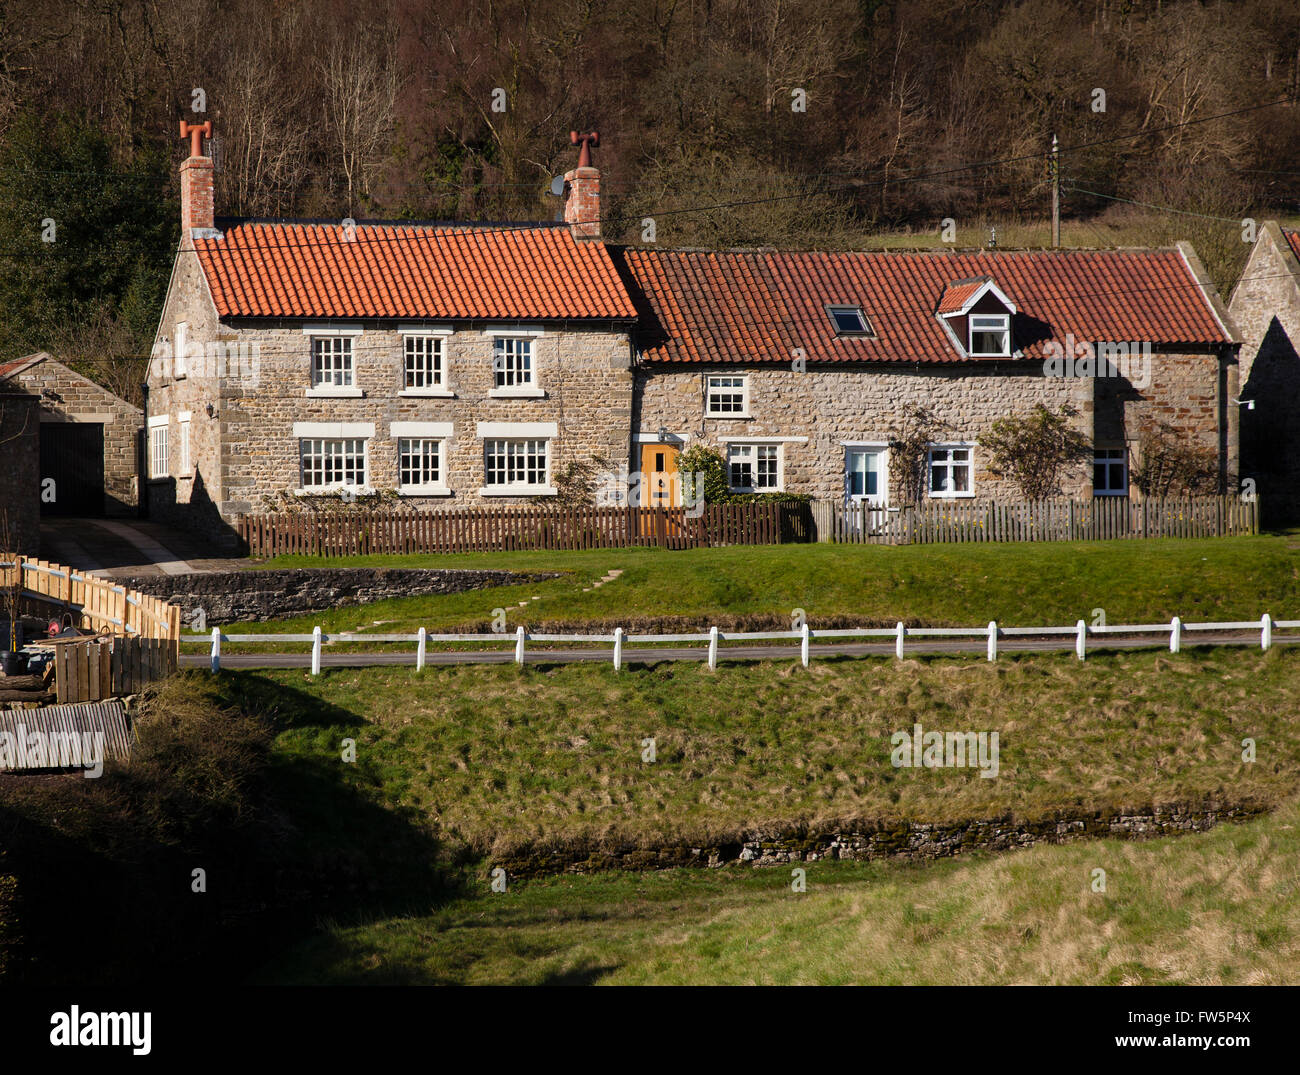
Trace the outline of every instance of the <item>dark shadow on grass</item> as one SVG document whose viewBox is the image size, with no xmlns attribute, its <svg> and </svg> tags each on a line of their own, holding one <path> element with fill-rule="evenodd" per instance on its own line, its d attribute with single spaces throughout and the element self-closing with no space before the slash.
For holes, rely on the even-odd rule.
<svg viewBox="0 0 1300 1075">
<path fill-rule="evenodd" d="M 378 781 L 361 760 L 353 770 L 335 753 L 319 757 L 286 754 L 271 748 L 275 732 L 307 722 L 353 734 L 365 723 L 355 714 L 251 673 L 216 676 L 181 675 L 170 680 L 147 702 L 132 763 L 108 768 L 101 779 L 0 777 L 0 873 L 17 877 L 18 944 L 11 954 L 5 984 L 114 986 L 200 981 L 207 985 L 244 982 L 259 966 L 312 935 L 322 920 L 344 923 L 408 914 L 425 914 L 464 893 L 463 873 L 448 864 L 436 839 L 417 819 L 387 807 L 369 788 Z M 195 870 L 203 870 L 204 892 L 195 891 Z"/>
</svg>

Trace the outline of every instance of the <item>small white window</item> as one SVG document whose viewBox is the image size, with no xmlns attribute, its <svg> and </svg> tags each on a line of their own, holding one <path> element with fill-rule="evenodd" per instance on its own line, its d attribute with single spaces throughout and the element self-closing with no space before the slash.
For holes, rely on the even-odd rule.
<svg viewBox="0 0 1300 1075">
<path fill-rule="evenodd" d="M 517 491 L 525 493 L 538 491 L 549 488 L 549 442 L 544 439 L 490 439 L 485 441 L 485 487 L 498 492 Z"/>
<path fill-rule="evenodd" d="M 168 441 L 168 416 L 160 416 L 150 420 L 149 436 L 150 454 L 150 478 L 165 478 L 169 476 Z"/>
<path fill-rule="evenodd" d="M 780 491 L 782 487 L 782 446 L 778 444 L 759 444 L 729 443 L 727 458 L 730 490 L 737 492 L 765 492 Z"/>
<path fill-rule="evenodd" d="M 180 322 L 176 324 L 173 339 L 174 352 L 173 359 L 173 376 L 178 379 L 186 377 L 188 372 L 187 359 L 188 337 L 188 322 Z"/>
<path fill-rule="evenodd" d="M 441 336 L 425 335 L 405 335 L 404 340 L 405 372 L 404 385 L 405 389 L 431 389 L 444 387 L 444 341 Z"/>
<path fill-rule="evenodd" d="M 357 489 L 367 486 L 365 439 L 360 438 L 346 438 L 338 439 L 308 438 L 300 440 L 301 484 L 303 489 Z"/>
<path fill-rule="evenodd" d="M 399 491 L 412 492 L 429 489 L 441 489 L 445 484 L 443 465 L 443 440 L 430 438 L 399 438 Z"/>
<path fill-rule="evenodd" d="M 973 450 L 970 446 L 933 446 L 929 452 L 929 496 L 936 498 L 955 498 L 970 497 L 974 495 Z"/>
<path fill-rule="evenodd" d="M 707 376 L 706 405 L 706 415 L 713 417 L 747 417 L 749 413 L 748 375 Z"/>
<path fill-rule="evenodd" d="M 178 473 L 183 476 L 191 474 L 192 470 L 191 460 L 190 417 L 188 413 L 181 415 L 178 422 L 179 440 L 179 468 Z"/>
<path fill-rule="evenodd" d="M 1129 486 L 1126 448 L 1096 448 L 1094 452 L 1093 470 L 1094 476 L 1093 496 L 1127 496 Z"/>
<path fill-rule="evenodd" d="M 829 305 L 827 310 L 837 334 L 841 336 L 859 336 L 872 334 L 872 329 L 861 308 L 854 305 Z"/>
<path fill-rule="evenodd" d="M 1010 316 L 1006 314 L 972 314 L 969 318 L 969 355 L 979 357 L 1005 357 L 1010 355 Z"/>
<path fill-rule="evenodd" d="M 533 339 L 524 337 L 496 337 L 494 347 L 494 387 L 498 389 L 527 388 L 536 388 L 536 372 L 533 353 Z"/>
<path fill-rule="evenodd" d="M 331 336 L 312 337 L 312 387 L 354 387 L 353 341 L 351 336 L 337 335 Z"/>
</svg>

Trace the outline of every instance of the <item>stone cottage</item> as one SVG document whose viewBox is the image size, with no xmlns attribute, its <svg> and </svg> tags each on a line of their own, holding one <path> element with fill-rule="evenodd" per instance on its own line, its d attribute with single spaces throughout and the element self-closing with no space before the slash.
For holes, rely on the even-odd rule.
<svg viewBox="0 0 1300 1075">
<path fill-rule="evenodd" d="M 666 252 L 631 248 L 619 254 L 640 317 L 633 432 L 642 444 L 707 442 L 725 455 L 734 490 L 805 492 L 820 498 L 890 502 L 888 442 L 902 429 L 909 404 L 929 411 L 943 427 L 925 462 L 925 495 L 934 499 L 1017 498 L 1017 489 L 989 474 L 978 441 L 996 419 L 1032 409 L 1074 407 L 1077 427 L 1095 447 L 1093 460 L 1063 492 L 1075 496 L 1126 496 L 1144 429 L 1157 421 L 1218 461 L 1220 487 L 1225 491 L 1236 466 L 1236 334 L 1192 248 L 1182 244 L 1167 250 L 908 253 Z"/>
<path fill-rule="evenodd" d="M 1256 483 L 1266 521 L 1278 524 L 1300 522 L 1300 371 L 1300 232 L 1283 229 L 1275 222 L 1264 223 L 1229 302 L 1229 309 L 1243 336 L 1240 358 L 1241 476 Z"/>
<path fill-rule="evenodd" d="M 631 334 L 637 316 L 605 244 L 580 238 L 570 223 L 519 226 L 229 221 L 212 218 L 212 160 L 200 154 L 198 138 L 182 168 L 183 230 L 151 364 L 147 423 L 150 508 L 154 517 L 217 531 L 240 515 L 282 505 L 289 498 L 387 492 L 407 505 L 514 504 L 555 494 L 555 475 L 572 461 L 626 456 L 632 403 Z M 574 172 L 573 185 L 593 184 L 592 201 L 600 181 Z"/>
<path fill-rule="evenodd" d="M 585 135 L 577 167 L 564 177 L 565 220 L 552 226 L 223 220 L 212 215 L 212 162 L 195 134 L 181 171 L 183 230 L 148 381 L 149 500 L 154 516 L 215 530 L 289 499 L 380 491 L 412 506 L 508 504 L 556 495 L 556 476 L 572 463 L 606 459 L 621 476 L 613 488 L 636 503 L 679 504 L 678 454 L 700 441 L 723 453 L 733 489 L 890 502 L 888 442 L 909 403 L 924 406 L 943 422 L 925 461 L 925 495 L 953 499 L 1015 495 L 988 471 L 977 441 L 995 419 L 1043 405 L 1075 407 L 1079 427 L 1096 447 L 1094 465 L 1065 491 L 1077 495 L 1127 495 L 1142 428 L 1157 420 L 1213 456 L 1225 491 L 1237 467 L 1236 331 L 1192 250 L 887 253 L 667 252 L 607 244 L 600 238 L 600 178 Z"/>
</svg>

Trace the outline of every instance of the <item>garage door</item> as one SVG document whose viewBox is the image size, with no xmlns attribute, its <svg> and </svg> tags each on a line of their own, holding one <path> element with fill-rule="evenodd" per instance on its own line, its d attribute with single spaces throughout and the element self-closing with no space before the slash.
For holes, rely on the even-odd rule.
<svg viewBox="0 0 1300 1075">
<path fill-rule="evenodd" d="M 42 515 L 81 516 L 98 516 L 104 513 L 104 425 L 94 423 L 42 423 L 40 428 Z"/>
</svg>

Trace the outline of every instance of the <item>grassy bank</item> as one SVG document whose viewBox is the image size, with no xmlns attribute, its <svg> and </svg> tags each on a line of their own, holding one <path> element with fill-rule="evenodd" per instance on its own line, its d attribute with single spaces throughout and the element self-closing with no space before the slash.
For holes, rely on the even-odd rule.
<svg viewBox="0 0 1300 1075">
<path fill-rule="evenodd" d="M 794 893 L 788 868 L 560 877 L 514 885 L 506 893 L 459 900 L 433 914 L 328 930 L 262 972 L 266 981 L 327 984 L 436 983 L 507 984 L 1300 984 L 1300 811 L 1293 801 L 1272 817 L 1201 834 L 1134 844 L 1115 841 L 1040 847 L 1021 852 L 915 867 L 892 864 L 808 863 L 806 893 Z M 1097 869 L 1105 870 L 1105 892 L 1093 891 Z"/>
<path fill-rule="evenodd" d="M 277 727 L 276 754 L 297 764 L 332 765 L 348 791 L 423 820 L 444 845 L 486 855 L 613 844 L 711 846 L 752 830 L 775 831 L 802 824 L 826 828 L 872 819 L 946 820 L 1014 814 L 1031 820 L 1051 813 L 1214 799 L 1274 803 L 1294 792 L 1300 767 L 1300 652 L 1289 649 L 1262 654 L 1245 650 L 1105 654 L 1084 664 L 1060 655 L 1001 660 L 842 660 L 819 662 L 807 671 L 784 661 L 725 666 L 713 674 L 701 665 L 665 664 L 616 672 L 604 665 L 529 668 L 491 667 L 339 669 L 312 678 L 299 670 L 189 675 L 185 689 L 223 706 L 271 714 Z M 999 732 L 1001 768 L 996 779 L 981 778 L 975 769 L 896 769 L 890 763 L 891 735 L 919 721 L 930 730 Z M 357 764 L 336 764 L 346 737 L 357 741 Z M 1258 761 L 1242 762 L 1244 738 L 1256 740 Z M 655 738 L 656 761 L 642 761 L 645 739 Z"/>
<path fill-rule="evenodd" d="M 629 549 L 327 559 L 283 556 L 266 567 L 472 567 L 566 572 L 557 580 L 444 596 L 404 598 L 248 627 L 248 631 L 299 631 L 319 624 L 327 631 L 414 632 L 420 625 L 432 629 L 489 628 L 495 607 L 506 609 L 508 626 L 599 624 L 626 627 L 756 623 L 789 624 L 792 610 L 802 608 L 813 626 L 886 624 L 973 625 L 995 619 L 1008 625 L 1066 624 L 1103 609 L 1110 622 L 1257 618 L 1266 610 L 1278 618 L 1300 617 L 1300 539 L 1282 534 L 1249 538 L 986 545 L 875 546 L 805 545 L 685 550 Z M 610 569 L 623 572 L 616 579 L 597 585 Z"/>
</svg>

